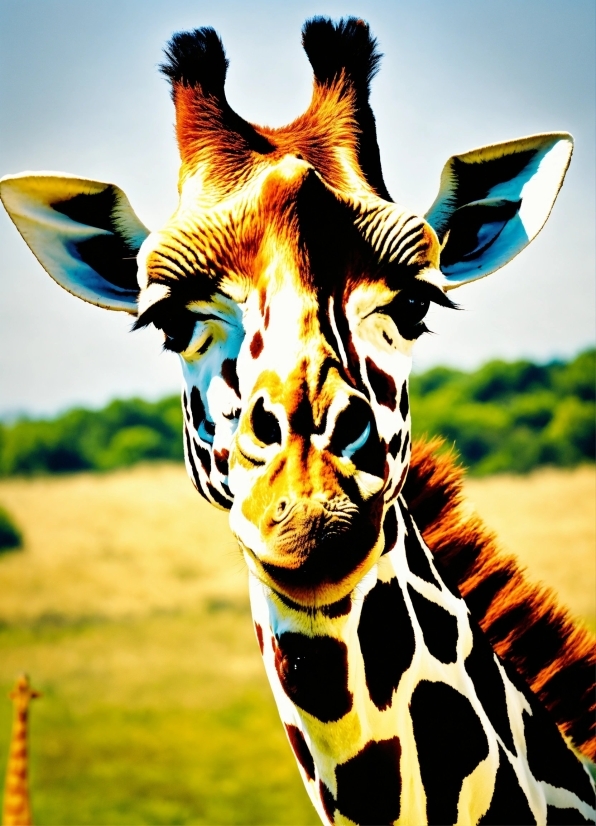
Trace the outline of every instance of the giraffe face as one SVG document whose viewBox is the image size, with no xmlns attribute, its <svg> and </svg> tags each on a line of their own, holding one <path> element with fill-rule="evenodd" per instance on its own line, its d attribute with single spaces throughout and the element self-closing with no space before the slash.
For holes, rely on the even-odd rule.
<svg viewBox="0 0 596 826">
<path fill-rule="evenodd" d="M 186 450 L 189 470 L 199 490 L 218 504 L 231 508 L 231 524 L 254 574 L 288 597 L 306 604 L 332 602 L 347 594 L 383 551 L 382 523 L 385 507 L 399 492 L 409 460 L 409 412 L 407 386 L 413 341 L 424 329 L 422 320 L 431 300 L 445 301 L 438 266 L 439 246 L 435 233 L 424 220 L 368 192 L 360 199 L 331 187 L 308 160 L 286 152 L 245 173 L 243 186 L 205 205 L 192 175 L 183 183 L 180 208 L 168 226 L 147 240 L 141 254 L 148 301 L 167 283 L 167 296 L 146 309 L 166 334 L 166 345 L 180 351 L 185 385 Z M 181 278 L 179 267 L 193 268 Z"/>
<path fill-rule="evenodd" d="M 369 91 L 380 57 L 366 23 L 350 17 L 337 23 L 317 18 L 303 28 L 303 43 L 314 72 L 313 96 L 308 110 L 285 128 L 273 129 L 251 125 L 231 109 L 225 95 L 226 57 L 217 34 L 208 28 L 173 35 L 162 70 L 171 80 L 181 161 L 178 210 L 162 229 L 151 234 L 135 215 L 124 193 L 114 185 L 51 173 L 12 175 L 0 180 L 0 194 L 8 212 L 44 267 L 68 291 L 100 306 L 137 315 L 135 327 L 153 324 L 165 333 L 165 347 L 180 353 L 184 379 L 185 452 L 188 470 L 198 490 L 213 504 L 231 510 L 231 522 L 252 572 L 277 591 L 305 605 L 326 604 L 347 595 L 383 550 L 385 510 L 401 487 L 408 464 L 410 443 L 407 386 L 412 343 L 425 328 L 422 320 L 431 300 L 452 307 L 444 292 L 495 271 L 523 249 L 540 230 L 550 212 L 571 156 L 572 140 L 565 132 L 537 135 L 452 156 L 444 167 L 438 196 L 423 219 L 392 202 L 383 180 Z"/>
</svg>

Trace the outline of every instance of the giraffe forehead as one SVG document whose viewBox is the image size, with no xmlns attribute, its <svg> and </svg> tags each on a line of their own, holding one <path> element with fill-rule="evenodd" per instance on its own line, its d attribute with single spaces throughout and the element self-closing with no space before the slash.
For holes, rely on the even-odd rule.
<svg viewBox="0 0 596 826">
<path fill-rule="evenodd" d="M 294 280 L 303 296 L 314 291 L 319 301 L 321 294 L 335 292 L 340 284 L 350 289 L 364 281 L 375 282 L 388 273 L 394 286 L 438 265 L 439 246 L 435 234 L 424 219 L 376 196 L 357 199 L 331 189 L 306 161 L 289 155 L 259 171 L 232 195 L 207 206 L 200 197 L 200 185 L 191 177 L 183 187 L 179 208 L 169 223 L 152 240 L 146 259 L 146 286 L 156 281 L 171 285 L 181 285 L 192 294 L 194 288 L 199 299 L 210 290 L 221 289 L 239 302 L 246 300 L 249 290 L 274 291 L 290 280 Z"/>
<path fill-rule="evenodd" d="M 258 308 L 256 297 L 248 303 L 249 307 L 244 314 L 245 341 L 243 351 L 243 371 L 254 382 L 252 392 L 256 393 L 261 388 L 265 388 L 272 401 L 287 404 L 290 397 L 298 399 L 307 388 L 317 387 L 322 392 L 320 377 L 325 361 L 335 355 L 331 345 L 324 334 L 313 299 L 304 298 L 295 290 L 287 288 L 275 295 L 272 303 L 267 305 L 263 314 Z"/>
</svg>

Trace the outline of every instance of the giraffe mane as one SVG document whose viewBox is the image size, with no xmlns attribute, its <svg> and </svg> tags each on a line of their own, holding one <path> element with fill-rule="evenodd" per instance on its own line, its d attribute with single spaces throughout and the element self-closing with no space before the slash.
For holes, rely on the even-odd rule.
<svg viewBox="0 0 596 826">
<path fill-rule="evenodd" d="M 418 440 L 413 445 L 411 466 L 403 490 L 408 507 L 448 586 L 462 594 L 472 615 L 509 671 L 514 670 L 554 717 L 559 729 L 584 756 L 596 761 L 596 745 L 594 683 L 595 648 L 593 635 L 573 619 L 567 609 L 561 607 L 552 589 L 531 582 L 515 557 L 501 550 L 494 535 L 476 514 L 469 512 L 464 505 L 463 484 L 464 469 L 456 463 L 454 454 L 441 452 L 442 439 Z"/>
</svg>

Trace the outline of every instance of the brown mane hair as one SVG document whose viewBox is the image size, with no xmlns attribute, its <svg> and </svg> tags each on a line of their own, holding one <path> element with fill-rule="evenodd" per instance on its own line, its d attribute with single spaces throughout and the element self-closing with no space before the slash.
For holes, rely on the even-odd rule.
<svg viewBox="0 0 596 826">
<path fill-rule="evenodd" d="M 421 440 L 414 442 L 410 469 L 402 492 L 408 507 L 447 585 L 462 594 L 472 615 L 505 665 L 518 673 L 553 716 L 560 730 L 582 754 L 594 761 L 596 757 L 594 680 L 596 660 L 593 635 L 573 620 L 568 611 L 559 605 L 553 590 L 530 582 L 516 558 L 500 550 L 495 536 L 476 514 L 468 512 L 464 506 L 463 483 L 464 469 L 456 463 L 453 453 L 439 452 L 443 441 L 435 439 L 427 442 Z"/>
</svg>

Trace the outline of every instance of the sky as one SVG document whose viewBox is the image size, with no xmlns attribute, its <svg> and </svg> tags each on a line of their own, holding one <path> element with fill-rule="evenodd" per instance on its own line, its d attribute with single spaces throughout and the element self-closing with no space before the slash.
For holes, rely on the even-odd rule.
<svg viewBox="0 0 596 826">
<path fill-rule="evenodd" d="M 309 105 L 312 81 L 310 67 L 299 42 L 302 22 L 315 14 L 362 17 L 369 22 L 384 55 L 380 73 L 373 82 L 372 98 L 386 183 L 395 201 L 423 214 L 435 198 L 442 167 L 450 155 L 476 147 L 539 132 L 570 131 L 577 143 L 566 181 L 544 230 L 524 252 L 499 272 L 451 294 L 463 311 L 433 310 L 428 323 L 435 335 L 423 336 L 416 346 L 415 370 L 443 363 L 470 370 L 490 358 L 547 360 L 569 356 L 594 343 L 596 322 L 595 267 L 595 5 L 593 0 L 334 0 L 267 2 L 176 0 L 2 0 L 0 7 L 0 175 L 28 170 L 68 172 L 118 184 L 126 193 L 143 223 L 157 229 L 175 209 L 178 160 L 173 128 L 174 114 L 167 84 L 157 71 L 163 47 L 173 32 L 211 24 L 221 35 L 230 61 L 226 90 L 230 103 L 245 119 L 275 127 L 291 121 Z M 130 316 L 97 308 L 72 297 L 54 283 L 35 260 L 4 211 L 0 211 L 0 416 L 52 414 L 75 405 L 98 406 L 113 398 L 139 395 L 151 400 L 179 390 L 179 369 L 175 355 L 161 352 L 161 336 L 153 329 L 132 333 Z"/>
</svg>

